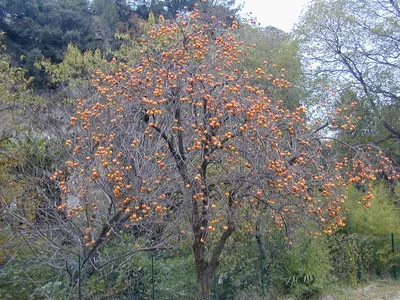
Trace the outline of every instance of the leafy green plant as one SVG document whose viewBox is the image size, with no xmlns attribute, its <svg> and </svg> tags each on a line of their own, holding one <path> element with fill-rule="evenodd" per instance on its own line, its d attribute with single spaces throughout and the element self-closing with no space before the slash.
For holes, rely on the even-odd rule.
<svg viewBox="0 0 400 300">
<path fill-rule="evenodd" d="M 396 204 L 398 197 L 398 192 L 391 187 L 382 183 L 373 187 L 375 197 L 372 201 L 372 206 L 367 211 L 360 204 L 365 193 L 353 187 L 348 187 L 347 196 L 351 201 L 346 202 L 345 209 L 349 210 L 347 217 L 347 225 L 341 232 L 330 239 L 333 260 L 336 274 L 340 274 L 339 278 L 346 282 L 350 280 L 354 285 L 357 271 L 360 272 L 361 279 L 366 279 L 377 276 L 387 276 L 392 270 L 393 265 L 399 265 L 400 261 L 398 253 L 392 254 L 391 234 L 394 234 L 395 241 L 400 238 L 400 221 Z"/>
<path fill-rule="evenodd" d="M 333 264 L 334 268 L 334 273 L 339 280 L 340 281 L 354 286 L 357 282 L 357 277 L 358 265 L 360 261 L 360 254 L 359 247 L 357 243 L 357 236 L 353 234 L 349 235 L 345 234 L 337 234 L 329 238 L 329 246 Z"/>
<path fill-rule="evenodd" d="M 299 298 L 306 297 L 308 298 L 314 295 L 318 295 L 326 284 L 331 267 L 329 259 L 329 254 L 323 240 L 322 239 L 317 241 L 310 240 L 308 246 L 302 245 L 295 246 L 295 248 L 287 254 L 288 258 L 286 262 L 286 278 L 285 285 L 290 293 Z"/>
<path fill-rule="evenodd" d="M 69 285 L 64 273 L 60 273 L 42 264 L 34 264 L 34 258 L 29 256 L 28 251 L 20 254 L 20 258 L 3 265 L 0 270 L 0 299 L 7 299 L 61 299 L 59 300 L 67 299 L 72 293 L 72 289 Z M 28 259 L 32 259 L 30 263 L 26 263 Z"/>
<path fill-rule="evenodd" d="M 219 299 L 233 299 L 240 291 L 243 293 L 252 293 L 253 296 L 261 295 L 261 280 L 262 276 L 260 266 L 260 252 L 255 238 L 250 236 L 243 231 L 236 232 L 232 241 L 227 244 L 226 248 L 221 257 L 221 262 L 215 274 L 216 276 L 215 280 L 216 284 L 214 293 L 216 293 Z"/>
<path fill-rule="evenodd" d="M 184 248 L 177 253 L 167 253 L 158 255 L 154 257 L 155 269 L 155 288 L 157 299 L 191 299 L 196 293 L 196 282 L 195 267 L 193 263 L 193 255 L 190 250 L 190 248 Z"/>
<path fill-rule="evenodd" d="M 347 218 L 347 225 L 344 230 L 349 233 L 357 233 L 361 235 L 379 237 L 388 236 L 392 233 L 396 234 L 400 234 L 400 229 L 399 208 L 395 205 L 399 198 L 399 193 L 394 190 L 394 193 L 390 191 L 391 187 L 381 183 L 373 186 L 374 198 L 371 202 L 371 207 L 367 210 L 362 207 L 362 198 L 366 195 L 355 187 L 350 187 L 346 193 L 347 197 L 352 201 L 347 201 L 345 208 L 349 210 Z"/>
<path fill-rule="evenodd" d="M 284 242 L 279 243 L 279 237 L 275 237 L 268 245 L 268 251 L 270 256 L 268 277 L 269 279 L 269 287 L 272 291 L 273 295 L 277 296 L 281 294 L 289 294 L 296 298 L 309 298 L 319 295 L 329 282 L 331 269 L 332 269 L 329 250 L 326 238 L 322 237 L 318 239 L 314 239 L 306 236 L 305 231 L 300 229 L 293 234 L 293 245 L 288 245 Z"/>
</svg>

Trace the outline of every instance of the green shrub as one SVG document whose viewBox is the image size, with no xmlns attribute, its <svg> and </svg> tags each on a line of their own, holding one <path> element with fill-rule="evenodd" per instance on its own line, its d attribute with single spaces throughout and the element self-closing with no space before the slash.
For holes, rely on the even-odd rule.
<svg viewBox="0 0 400 300">
<path fill-rule="evenodd" d="M 145 253 L 135 253 L 134 255 L 123 257 L 121 259 L 107 265 L 89 279 L 84 288 L 84 295 L 89 299 L 151 299 L 151 285 L 152 281 L 151 272 L 151 258 Z M 113 251 L 110 247 L 107 251 Z"/>
<path fill-rule="evenodd" d="M 329 251 L 324 238 L 314 240 L 305 236 L 303 240 L 293 246 L 286 249 L 282 263 L 283 267 L 282 282 L 286 292 L 290 293 L 297 298 L 309 298 L 320 294 L 328 282 L 329 275 L 331 270 Z"/>
<path fill-rule="evenodd" d="M 0 266 L 0 299 L 8 299 L 12 300 L 25 299 L 69 299 L 69 295 L 73 295 L 72 289 L 69 285 L 69 282 L 65 275 L 33 260 L 28 263 L 25 261 L 15 260 L 5 264 L 5 265 Z M 28 259 L 28 257 L 23 258 Z"/>
<path fill-rule="evenodd" d="M 152 299 L 153 287 L 156 299 L 192 299 L 196 293 L 196 281 L 192 253 L 189 248 L 180 251 L 151 253 L 138 252 L 130 257 L 126 257 L 106 266 L 102 271 L 95 275 L 90 279 L 85 288 L 88 291 L 87 296 L 91 299 Z"/>
<path fill-rule="evenodd" d="M 183 249 L 185 250 L 178 253 L 166 253 L 155 256 L 155 290 L 157 299 L 192 299 L 197 292 L 195 267 L 193 260 L 193 254 L 191 249 Z"/>
<path fill-rule="evenodd" d="M 350 235 L 346 234 L 336 234 L 336 235 L 329 237 L 329 242 L 330 252 L 334 268 L 333 273 L 338 278 L 340 282 L 349 284 L 354 285 L 357 283 L 357 277 L 358 267 L 361 259 L 360 254 L 358 242 L 357 235 L 353 234 Z"/>
<path fill-rule="evenodd" d="M 262 290 L 261 285 L 261 277 L 262 279 L 260 260 L 260 252 L 255 238 L 243 232 L 238 231 L 233 237 L 233 239 L 227 244 L 221 257 L 221 261 L 219 267 L 217 268 L 215 282 L 215 292 L 219 300 L 220 299 L 234 299 L 237 295 L 239 291 L 246 294 L 251 293 L 254 295 L 261 295 Z"/>
<path fill-rule="evenodd" d="M 371 202 L 371 208 L 367 209 L 367 210 L 363 208 L 362 197 L 366 195 L 354 187 L 350 187 L 346 193 L 348 200 L 346 201 L 345 208 L 349 210 L 347 217 L 346 226 L 343 230 L 348 233 L 356 233 L 363 236 L 380 237 L 390 236 L 392 233 L 400 235 L 400 226 L 399 209 L 395 204 L 400 196 L 390 193 L 390 188 L 382 184 L 377 184 L 373 189 L 374 198 Z"/>
<path fill-rule="evenodd" d="M 378 184 L 373 189 L 375 198 L 371 201 L 372 205 L 367 211 L 361 206 L 362 198 L 365 194 L 354 187 L 350 187 L 346 193 L 348 199 L 344 208 L 349 210 L 347 217 L 347 226 L 342 230 L 330 238 L 330 246 L 334 269 L 334 273 L 342 282 L 355 284 L 357 280 L 357 271 L 361 280 L 365 280 L 370 278 L 388 276 L 392 270 L 392 265 L 400 265 L 400 255 L 396 253 L 392 254 L 391 241 L 391 234 L 393 233 L 396 239 L 400 239 L 400 226 L 399 209 L 395 205 L 398 195 L 391 193 L 390 188 L 382 184 Z"/>
</svg>

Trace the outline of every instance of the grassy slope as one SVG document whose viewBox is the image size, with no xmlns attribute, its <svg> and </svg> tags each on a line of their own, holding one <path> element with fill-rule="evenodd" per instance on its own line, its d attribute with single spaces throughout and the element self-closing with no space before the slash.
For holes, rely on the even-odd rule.
<svg viewBox="0 0 400 300">
<path fill-rule="evenodd" d="M 346 288 L 340 289 L 338 288 L 327 293 L 326 292 L 326 296 L 319 298 L 322 300 L 342 300 L 353 299 L 378 300 L 382 299 L 391 300 L 400 300 L 400 281 L 386 280 L 376 281 L 364 284 L 359 286 L 355 288 Z"/>
</svg>

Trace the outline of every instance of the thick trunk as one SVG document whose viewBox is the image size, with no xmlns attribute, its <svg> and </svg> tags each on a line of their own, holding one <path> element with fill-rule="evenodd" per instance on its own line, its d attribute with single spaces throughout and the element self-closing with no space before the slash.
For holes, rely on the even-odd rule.
<svg viewBox="0 0 400 300">
<path fill-rule="evenodd" d="M 197 281 L 198 291 L 198 300 L 206 300 L 210 298 L 212 280 L 216 269 L 219 263 L 220 256 L 225 245 L 226 241 L 229 237 L 234 231 L 234 227 L 232 223 L 231 226 L 228 230 L 224 231 L 219 241 L 213 249 L 210 260 L 207 260 L 205 254 L 206 248 L 203 242 L 201 242 L 202 232 L 195 230 L 195 241 L 193 245 L 193 249 L 195 258 Z"/>
<path fill-rule="evenodd" d="M 198 289 L 197 298 L 199 300 L 206 300 L 210 298 L 212 278 L 217 265 L 216 263 L 212 264 L 206 259 L 206 248 L 204 244 L 200 241 L 200 237 L 202 232 L 198 232 L 197 238 L 193 245 L 193 250 L 195 258 L 195 263 L 197 282 L 197 291 Z"/>
<path fill-rule="evenodd" d="M 206 254 L 207 249 L 204 243 L 207 235 L 205 230 L 201 230 L 201 226 L 207 228 L 209 223 L 208 222 L 207 210 L 203 207 L 200 215 L 198 205 L 195 201 L 193 204 L 193 211 L 194 225 L 193 223 L 194 241 L 193 248 L 195 259 L 197 277 L 198 293 L 198 300 L 209 299 L 211 288 L 211 284 L 214 273 L 219 263 L 220 256 L 228 238 L 231 236 L 235 229 L 235 224 L 233 221 L 233 216 L 230 214 L 228 218 L 227 229 L 223 231 L 218 241 L 215 246 L 207 250 L 211 252 L 208 260 Z"/>
<path fill-rule="evenodd" d="M 212 270 L 212 268 L 208 266 L 208 267 L 204 265 L 200 267 L 196 267 L 197 277 L 198 294 L 197 297 L 198 300 L 205 300 L 210 299 L 211 291 L 211 286 L 214 270 Z"/>
</svg>

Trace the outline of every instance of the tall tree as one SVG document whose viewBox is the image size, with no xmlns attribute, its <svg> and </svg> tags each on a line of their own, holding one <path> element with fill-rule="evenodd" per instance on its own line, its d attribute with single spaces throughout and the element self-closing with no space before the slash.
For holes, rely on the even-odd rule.
<svg viewBox="0 0 400 300">
<path fill-rule="evenodd" d="M 346 101 L 356 100 L 362 102 L 362 110 L 358 113 L 364 117 L 363 126 L 358 132 L 358 137 L 379 143 L 386 142 L 386 148 L 395 151 L 390 151 L 393 158 L 399 162 L 400 154 L 397 150 L 400 145 L 400 123 L 397 113 L 400 107 L 400 87 L 399 83 L 400 73 L 400 54 L 398 45 L 400 40 L 400 13 L 398 1 L 388 0 L 363 0 L 359 1 L 349 0 L 331 0 L 327 1 L 315 0 L 309 6 L 297 28 L 297 36 L 301 43 L 301 51 L 305 68 L 311 82 L 316 79 L 324 85 L 328 85 Z"/>
<path fill-rule="evenodd" d="M 372 197 L 370 181 L 376 180 L 375 171 L 384 172 L 392 178 L 389 160 L 369 147 L 350 146 L 357 155 L 352 159 L 345 158 L 336 160 L 331 152 L 333 138 L 321 136 L 319 124 L 314 127 L 307 125 L 305 108 L 301 106 L 293 110 L 284 108 L 282 100 L 268 95 L 253 82 L 258 80 L 274 89 L 285 89 L 291 86 L 281 71 L 269 76 L 262 65 L 255 70 L 240 70 L 248 49 L 234 37 L 239 23 L 233 22 L 231 27 L 222 30 L 216 19 L 213 24 L 201 22 L 199 11 L 195 10 L 187 16 L 182 16 L 173 22 L 167 22 L 161 17 L 141 46 L 141 60 L 134 66 L 113 60 L 108 67 L 111 72 L 95 71 L 92 82 L 100 97 L 78 100 L 76 114 L 71 118 L 72 136 L 66 143 L 75 156 L 67 163 L 66 170 L 55 173 L 52 179 L 58 180 L 65 201 L 58 208 L 65 216 L 75 233 L 75 243 L 86 244 L 84 264 L 92 270 L 100 260 L 99 252 L 123 228 L 145 228 L 174 229 L 176 235 L 188 235 L 192 242 L 198 283 L 198 299 L 206 299 L 209 295 L 213 276 L 226 243 L 237 227 L 242 226 L 252 233 L 261 218 L 271 217 L 278 230 L 290 232 L 289 228 L 305 215 L 321 224 L 322 232 L 329 234 L 345 225 L 342 204 L 347 200 L 342 190 L 355 182 L 365 187 L 364 207 L 368 208 Z M 352 103 L 338 118 L 348 130 L 352 129 Z M 147 239 L 140 247 L 155 247 L 160 240 Z M 372 167 L 375 159 L 380 169 Z M 190 229 L 183 227 L 189 223 Z"/>
<path fill-rule="evenodd" d="M 95 35 L 95 39 L 101 41 L 102 45 L 101 49 L 105 52 L 109 52 L 111 49 L 111 44 L 114 39 L 115 32 L 116 32 L 119 20 L 119 16 L 117 6 L 114 1 L 100 0 L 94 0 L 92 4 L 93 11 L 94 15 Z"/>
</svg>

